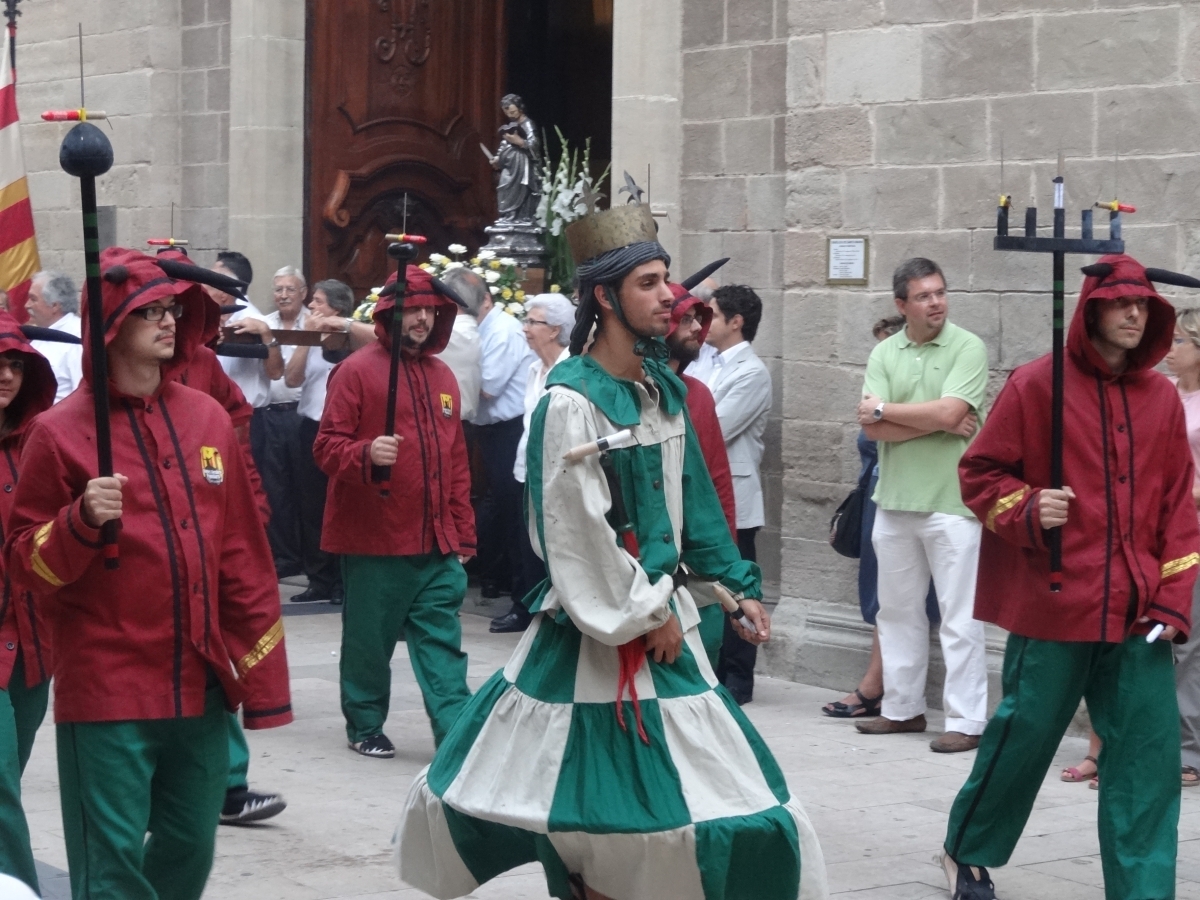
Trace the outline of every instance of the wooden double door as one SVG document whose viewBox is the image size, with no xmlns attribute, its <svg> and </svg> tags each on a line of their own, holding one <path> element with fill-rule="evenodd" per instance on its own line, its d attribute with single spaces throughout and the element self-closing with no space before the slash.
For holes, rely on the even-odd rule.
<svg viewBox="0 0 1200 900">
<path fill-rule="evenodd" d="M 505 0 L 308 0 L 308 67 L 306 240 L 308 272 L 313 279 L 337 278 L 351 285 L 358 296 L 383 282 L 389 270 L 384 234 L 401 229 L 407 196 L 407 231 L 428 236 L 432 249 L 444 250 L 451 242 L 476 246 L 496 214 L 493 173 L 478 144 L 493 145 L 501 117 L 498 104 L 505 82 Z"/>
</svg>

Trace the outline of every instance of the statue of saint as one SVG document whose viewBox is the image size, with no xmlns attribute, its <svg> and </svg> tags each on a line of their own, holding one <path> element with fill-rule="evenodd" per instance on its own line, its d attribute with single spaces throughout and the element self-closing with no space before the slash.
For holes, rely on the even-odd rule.
<svg viewBox="0 0 1200 900">
<path fill-rule="evenodd" d="M 497 190 L 499 217 L 496 223 L 530 225 L 534 224 L 541 191 L 542 150 L 540 137 L 535 123 L 526 115 L 522 98 L 516 94 L 506 94 L 501 101 L 501 107 L 509 121 L 500 128 L 500 143 L 496 155 L 491 157 L 491 166 L 500 172 Z"/>
</svg>

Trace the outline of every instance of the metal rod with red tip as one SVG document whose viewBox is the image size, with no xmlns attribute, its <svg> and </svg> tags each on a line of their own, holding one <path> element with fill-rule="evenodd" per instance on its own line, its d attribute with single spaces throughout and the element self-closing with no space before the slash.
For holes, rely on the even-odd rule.
<svg viewBox="0 0 1200 900">
<path fill-rule="evenodd" d="M 1118 202 L 1117 200 L 1105 202 L 1095 202 L 1094 208 L 1107 210 L 1111 212 L 1129 213 L 1131 214 L 1137 211 L 1135 206 Z"/>
<path fill-rule="evenodd" d="M 407 243 L 422 245 L 427 244 L 427 238 L 424 236 L 401 233 L 385 234 L 385 240 L 390 242 Z"/>
<path fill-rule="evenodd" d="M 153 238 L 146 241 L 147 245 L 152 246 L 163 246 L 167 247 L 188 246 L 190 242 L 186 239 L 162 238 Z"/>
<path fill-rule="evenodd" d="M 106 112 L 102 110 L 89 110 L 82 108 L 66 110 L 49 110 L 42 113 L 41 117 L 44 121 L 59 122 L 73 122 L 97 120 L 106 120 L 108 117 Z"/>
</svg>

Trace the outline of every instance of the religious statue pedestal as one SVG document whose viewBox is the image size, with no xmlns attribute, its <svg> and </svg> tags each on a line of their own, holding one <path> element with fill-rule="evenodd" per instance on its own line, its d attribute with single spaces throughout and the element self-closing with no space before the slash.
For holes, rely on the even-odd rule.
<svg viewBox="0 0 1200 900">
<path fill-rule="evenodd" d="M 509 257 L 515 260 L 520 267 L 527 269 L 541 268 L 545 266 L 547 254 L 542 238 L 543 231 L 537 224 L 529 223 L 498 222 L 485 228 L 490 240 L 481 250 L 494 251 L 498 257 Z"/>
</svg>

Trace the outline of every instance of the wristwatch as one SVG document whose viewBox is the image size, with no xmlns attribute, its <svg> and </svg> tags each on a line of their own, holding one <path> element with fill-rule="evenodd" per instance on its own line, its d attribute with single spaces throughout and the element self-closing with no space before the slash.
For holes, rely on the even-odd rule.
<svg viewBox="0 0 1200 900">
<path fill-rule="evenodd" d="M 266 345 L 269 348 L 276 348 L 281 346 L 280 341 L 276 338 Z"/>
<path fill-rule="evenodd" d="M 875 421 L 881 421 L 883 418 L 883 414 L 885 403 L 881 401 L 878 405 L 873 411 L 873 417 Z"/>
</svg>

